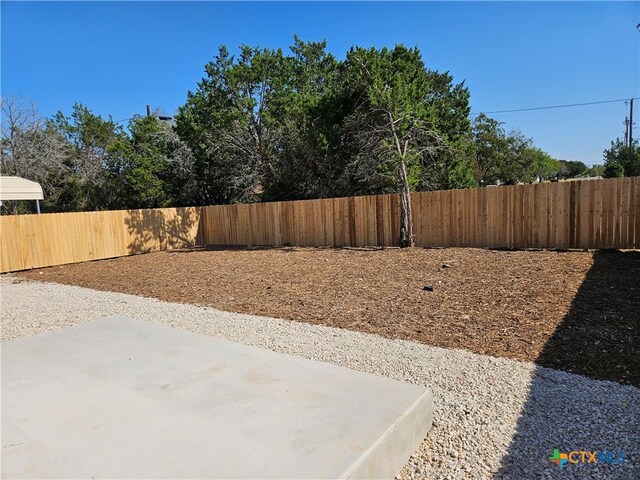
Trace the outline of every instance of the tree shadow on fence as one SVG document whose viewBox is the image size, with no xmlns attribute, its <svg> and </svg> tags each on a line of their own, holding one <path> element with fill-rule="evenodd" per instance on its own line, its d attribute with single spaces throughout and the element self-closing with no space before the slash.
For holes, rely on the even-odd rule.
<svg viewBox="0 0 640 480">
<path fill-rule="evenodd" d="M 564 478 L 614 478 L 627 479 L 640 477 L 640 456 L 638 450 L 638 433 L 630 419 L 640 416 L 640 370 L 638 365 L 640 340 L 640 252 L 601 251 L 594 254 L 594 261 L 572 303 L 570 310 L 545 346 L 537 360 L 538 366 L 532 376 L 529 392 L 519 418 L 516 431 L 507 454 L 502 460 L 502 467 L 494 478 L 509 479 Z M 625 464 L 586 463 L 567 464 L 563 469 L 550 461 L 554 449 L 567 453 L 574 451 L 624 451 Z M 565 372 L 570 372 L 609 382 L 590 381 Z M 563 372 L 551 371 L 546 366 Z"/>
<path fill-rule="evenodd" d="M 129 254 L 133 254 L 192 247 L 201 243 L 201 222 L 200 209 L 196 207 L 134 210 L 127 211 L 125 222 L 129 236 L 128 250 Z"/>
</svg>

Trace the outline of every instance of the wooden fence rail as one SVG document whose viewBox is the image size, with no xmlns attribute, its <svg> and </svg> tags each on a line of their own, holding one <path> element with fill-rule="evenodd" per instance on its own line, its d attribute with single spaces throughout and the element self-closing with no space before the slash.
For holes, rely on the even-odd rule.
<svg viewBox="0 0 640 480">
<path fill-rule="evenodd" d="M 399 200 L 397 194 L 237 205 L 15 216 L 0 216 L 0 271 L 4 272 L 177 248 L 201 244 L 224 246 L 242 245 L 361 246 L 393 246 L 399 243 Z M 558 248 L 640 248 L 640 177 L 414 193 L 412 199 L 415 241 L 417 246 L 431 247 Z"/>
</svg>

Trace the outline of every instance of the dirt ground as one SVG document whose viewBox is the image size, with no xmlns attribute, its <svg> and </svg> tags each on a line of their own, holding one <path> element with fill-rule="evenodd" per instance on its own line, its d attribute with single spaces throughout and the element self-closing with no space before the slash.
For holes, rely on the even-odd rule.
<svg viewBox="0 0 640 480">
<path fill-rule="evenodd" d="M 60 266 L 20 273 L 19 277 L 152 297 L 168 301 L 206 305 L 229 311 L 276 317 L 379 334 L 386 337 L 408 339 L 441 347 L 466 349 L 477 353 L 528 361 L 597 378 L 640 385 L 640 252 L 601 251 L 595 252 L 505 251 L 477 249 L 374 249 L 273 248 L 172 251 Z"/>
</svg>

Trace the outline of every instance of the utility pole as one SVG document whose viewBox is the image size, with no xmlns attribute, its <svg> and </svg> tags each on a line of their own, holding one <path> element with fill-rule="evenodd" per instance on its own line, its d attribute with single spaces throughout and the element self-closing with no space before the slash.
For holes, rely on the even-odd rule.
<svg viewBox="0 0 640 480">
<path fill-rule="evenodd" d="M 633 144 L 633 136 L 632 132 L 633 120 L 633 98 L 631 98 L 630 103 L 629 123 L 628 136 L 628 144 L 631 148 Z"/>
<path fill-rule="evenodd" d="M 629 131 L 629 121 L 628 117 L 626 117 L 624 122 L 623 123 L 625 126 L 624 140 L 623 143 L 625 147 L 628 145 Z"/>
<path fill-rule="evenodd" d="M 633 122 L 633 98 L 631 98 L 630 103 L 629 126 L 628 148 L 629 150 L 629 161 L 631 165 L 633 162 L 633 136 L 632 132 Z"/>
<path fill-rule="evenodd" d="M 151 116 L 151 107 L 150 105 L 146 105 L 146 110 L 148 118 L 149 117 Z"/>
</svg>

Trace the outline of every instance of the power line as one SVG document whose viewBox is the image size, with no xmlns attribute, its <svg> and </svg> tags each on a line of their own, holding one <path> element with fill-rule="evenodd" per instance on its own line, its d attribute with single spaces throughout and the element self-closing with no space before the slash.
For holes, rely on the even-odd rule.
<svg viewBox="0 0 640 480">
<path fill-rule="evenodd" d="M 609 100 L 603 101 L 568 104 L 558 105 L 535 107 L 503 110 L 497 111 L 480 112 L 476 113 L 471 113 L 470 115 L 490 114 L 505 113 L 518 112 L 540 110 L 573 107 L 601 104 L 622 102 L 626 102 L 630 100 L 628 97 L 624 99 Z M 633 97 L 633 99 L 637 99 L 640 97 Z"/>
<path fill-rule="evenodd" d="M 165 116 L 159 115 L 156 118 L 159 120 L 166 121 L 170 121 L 175 117 L 171 116 Z M 132 117 L 130 118 L 119 120 L 114 121 L 114 123 L 118 124 L 126 122 L 132 120 L 137 117 Z"/>
<path fill-rule="evenodd" d="M 121 119 L 123 120 L 117 120 L 113 122 L 115 123 L 124 123 L 124 122 L 132 120 L 135 117 L 130 117 L 132 118 Z"/>
<path fill-rule="evenodd" d="M 476 116 L 482 114 L 491 114 L 506 113 L 530 111 L 564 108 L 584 106 L 612 103 L 624 102 L 628 102 L 631 98 L 627 98 L 623 99 L 609 100 L 602 101 L 578 103 L 536 107 L 503 110 L 472 113 L 469 114 L 472 116 Z M 131 120 L 135 117 L 131 117 L 115 121 L 115 123 L 123 123 Z M 640 99 L 640 97 L 632 97 L 631 99 Z"/>
</svg>

